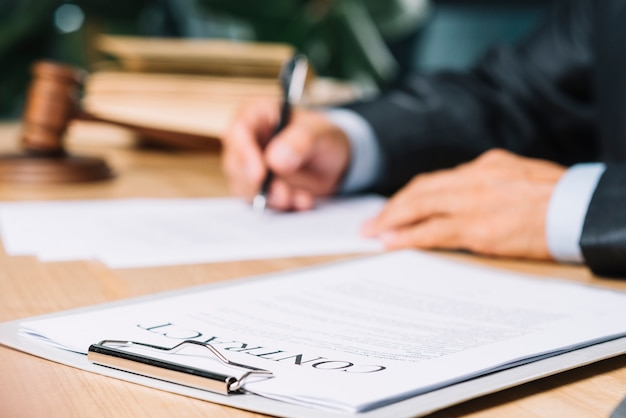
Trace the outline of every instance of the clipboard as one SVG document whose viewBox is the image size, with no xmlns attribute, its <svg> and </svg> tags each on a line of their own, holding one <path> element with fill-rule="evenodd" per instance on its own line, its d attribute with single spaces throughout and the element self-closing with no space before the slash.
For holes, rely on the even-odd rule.
<svg viewBox="0 0 626 418">
<path fill-rule="evenodd" d="M 624 337 L 533 362 L 452 385 L 412 398 L 359 414 L 335 413 L 333 417 L 358 418 L 419 417 L 477 398 L 607 359 L 626 353 L 626 337 Z M 103 366 L 90 362 L 85 355 L 60 349 L 44 344 L 33 343 L 30 338 L 19 334 L 19 324 L 23 321 L 17 320 L 0 324 L 0 344 L 46 359 L 62 364 L 106 376 L 173 393 L 219 404 L 278 417 L 301 418 L 328 418 L 328 412 L 270 399 L 252 394 L 224 396 L 218 393 L 190 387 L 130 372 Z M 108 306 L 129 304 L 140 299 L 145 300 L 154 299 L 154 295 L 107 304 Z M 70 311 L 76 313 L 90 311 L 100 307 L 86 307 Z M 66 311 L 37 317 L 42 319 L 68 314 Z M 191 290 L 167 292 L 169 295 L 187 293 Z"/>
<path fill-rule="evenodd" d="M 412 417 L 421 416 L 482 396 L 525 383 L 626 353 L 626 337 L 621 337 L 558 354 L 506 369 L 469 379 L 403 400 L 359 413 L 335 412 L 331 416 L 361 418 Z M 11 321 L 0 325 L 0 344 L 50 360 L 84 370 L 162 390 L 216 403 L 274 416 L 313 418 L 330 416 L 328 411 L 271 399 L 249 393 L 230 391 L 226 396 L 216 391 L 206 390 L 174 382 L 168 378 L 151 377 L 146 374 L 137 373 L 138 369 L 104 367 L 90 361 L 84 353 L 62 350 L 55 346 L 36 342 L 30 337 L 19 333 L 22 320 Z M 45 315 L 29 319 L 47 319 L 70 314 L 78 314 L 108 308 L 124 307 L 142 302 L 156 301 L 160 299 L 197 293 L 198 287 L 180 290 Z M 202 286 L 202 288 L 212 288 L 229 287 L 235 283 L 263 280 L 263 275 L 231 282 Z M 264 278 L 291 274 L 290 273 L 269 274 Z M 318 266 L 310 270 L 319 270 Z"/>
<path fill-rule="evenodd" d="M 269 400 L 248 392 L 242 388 L 248 377 L 257 375 L 270 377 L 274 374 L 270 371 L 231 361 L 225 357 L 211 344 L 190 340 L 186 340 L 172 347 L 165 347 L 130 341 L 104 340 L 90 346 L 87 357 L 91 363 L 134 375 L 146 377 L 219 395 L 231 399 L 233 394 L 247 394 L 249 398 L 258 400 Z M 479 397 L 613 357 L 626 352 L 626 337 L 624 337 L 522 365 L 459 383 L 406 400 L 397 402 L 371 411 L 349 415 L 356 418 L 418 417 Z M 224 365 L 245 370 L 243 376 L 237 377 L 188 366 L 126 351 L 121 347 L 139 346 L 162 352 L 175 353 L 188 345 L 202 346 Z M 276 416 L 311 418 L 327 416 L 323 411 L 309 410 L 298 410 L 299 406 L 270 400 L 278 405 L 271 414 Z M 626 400 L 611 417 L 616 418 L 626 411 Z M 278 411 L 284 407 L 292 410 L 284 415 Z M 257 412 L 268 412 L 255 408 L 247 408 Z M 345 415 L 333 413 L 338 417 Z M 216 402 L 226 404 L 230 402 Z"/>
</svg>

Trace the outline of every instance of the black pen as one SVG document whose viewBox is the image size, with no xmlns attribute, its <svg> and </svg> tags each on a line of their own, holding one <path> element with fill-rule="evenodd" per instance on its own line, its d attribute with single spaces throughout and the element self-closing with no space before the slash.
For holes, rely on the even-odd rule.
<svg viewBox="0 0 626 418">
<path fill-rule="evenodd" d="M 302 95 L 304 89 L 308 68 L 308 59 L 303 55 L 297 54 L 285 64 L 281 70 L 279 78 L 282 90 L 283 96 L 279 121 L 275 128 L 270 140 L 278 134 L 289 122 L 292 106 L 298 103 Z M 273 173 L 268 169 L 266 176 L 257 195 L 253 199 L 252 206 L 255 211 L 263 211 L 267 205 L 267 196 L 270 185 L 273 179 Z"/>
</svg>

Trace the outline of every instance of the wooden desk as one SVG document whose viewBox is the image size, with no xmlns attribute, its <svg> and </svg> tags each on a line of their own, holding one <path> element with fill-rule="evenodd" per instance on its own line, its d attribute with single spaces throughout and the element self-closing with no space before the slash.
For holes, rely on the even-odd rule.
<svg viewBox="0 0 626 418">
<path fill-rule="evenodd" d="M 119 270 L 111 270 L 95 261 L 42 263 L 31 257 L 8 257 L 0 246 L 0 322 L 178 288 L 319 263 L 342 257 L 319 257 Z M 256 417 L 260 415 L 168 393 L 74 369 L 0 346 L 0 417 L 190 417 Z M 124 131 L 101 126 L 76 126 L 68 142 L 72 152 L 105 156 L 118 175 L 116 179 L 104 183 L 45 186 L 0 184 L 0 201 L 23 200 L 118 198 L 139 197 L 202 197 L 227 195 L 228 191 L 219 169 L 219 154 L 171 153 L 153 150 L 136 150 L 132 144 L 132 136 Z M 435 413 L 435 417 L 471 416 L 476 417 L 606 417 L 626 393 L 626 356 L 615 358 L 478 399 Z M 626 283 L 595 278 L 583 267 L 565 267 L 552 264 L 488 260 L 476 257 L 453 255 L 474 261 L 525 272 L 568 278 L 577 281 L 626 289 Z M 13 149 L 18 133 L 17 125 L 0 125 L 0 150 Z"/>
</svg>

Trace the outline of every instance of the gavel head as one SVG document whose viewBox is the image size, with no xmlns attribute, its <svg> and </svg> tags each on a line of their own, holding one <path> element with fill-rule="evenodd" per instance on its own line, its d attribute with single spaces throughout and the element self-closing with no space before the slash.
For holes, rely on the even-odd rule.
<svg viewBox="0 0 626 418">
<path fill-rule="evenodd" d="M 85 77 L 85 72 L 76 68 L 47 61 L 42 61 L 35 64 L 32 69 L 33 77 L 28 93 L 23 117 L 22 148 L 28 153 L 45 156 L 61 156 L 65 154 L 63 143 L 63 137 L 70 121 L 77 116 L 79 109 L 79 96 Z"/>
</svg>

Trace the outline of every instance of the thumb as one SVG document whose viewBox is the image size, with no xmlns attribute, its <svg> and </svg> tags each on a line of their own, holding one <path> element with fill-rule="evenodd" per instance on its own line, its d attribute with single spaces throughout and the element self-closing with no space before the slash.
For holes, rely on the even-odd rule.
<svg viewBox="0 0 626 418">
<path fill-rule="evenodd" d="M 295 124 L 289 125 L 274 138 L 268 145 L 266 149 L 266 157 L 268 166 L 276 173 L 282 175 L 287 175 L 295 173 L 309 161 L 312 155 L 315 143 L 315 135 L 311 130 Z"/>
</svg>

